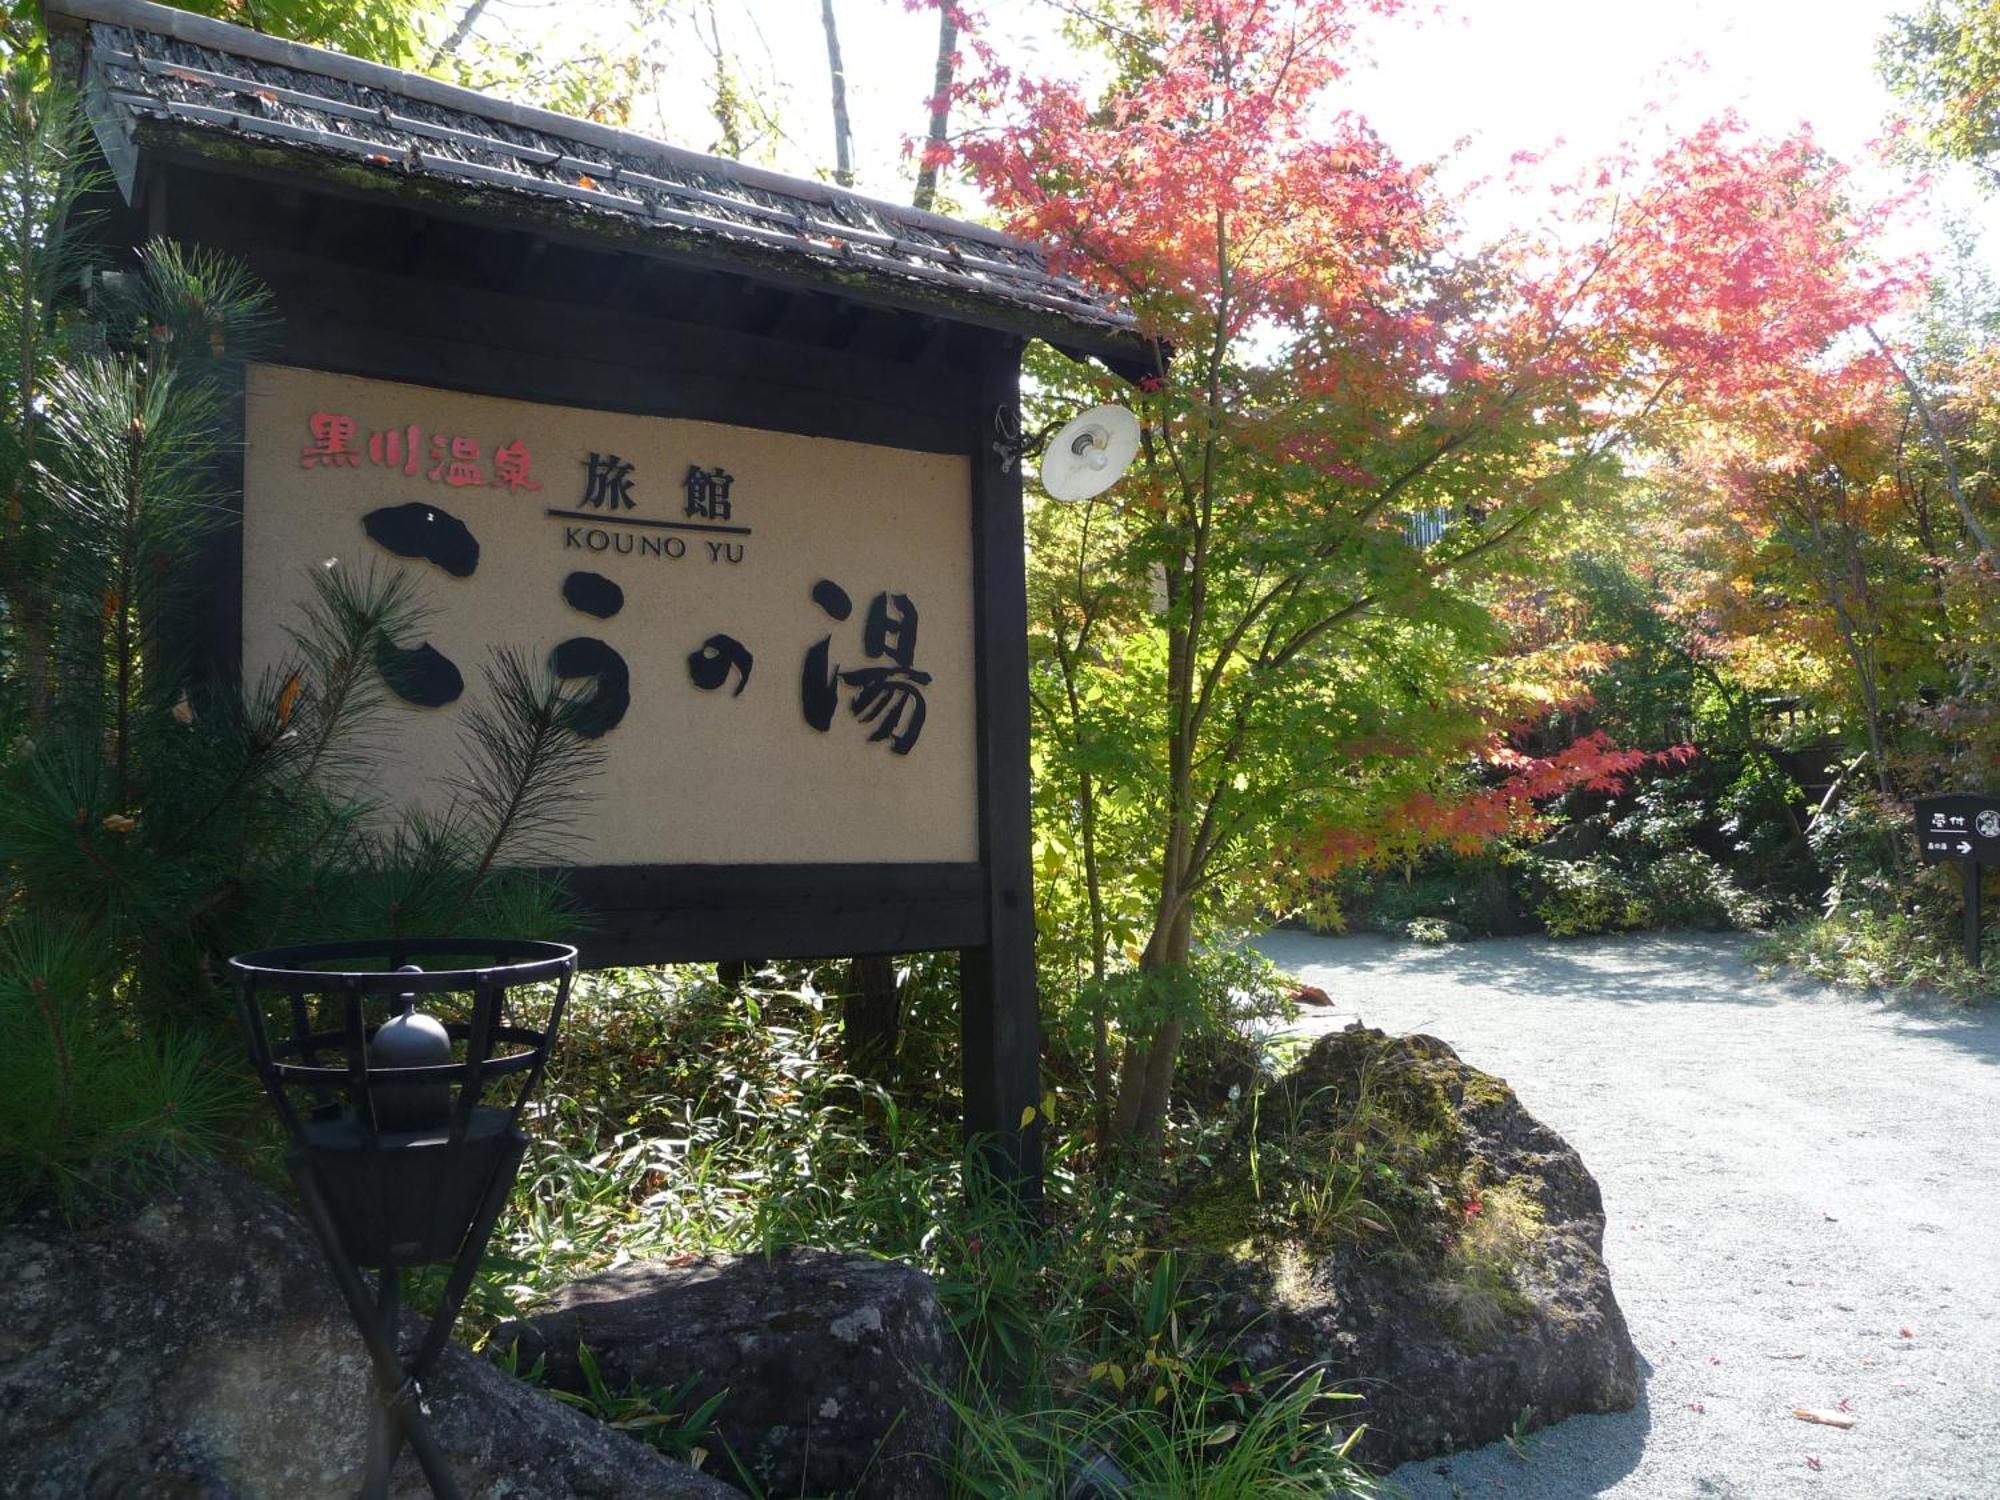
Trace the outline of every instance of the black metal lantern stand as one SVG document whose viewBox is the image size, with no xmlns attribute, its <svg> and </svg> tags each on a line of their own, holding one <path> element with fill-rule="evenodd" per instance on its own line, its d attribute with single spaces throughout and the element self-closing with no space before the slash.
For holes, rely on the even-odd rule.
<svg viewBox="0 0 2000 1500">
<path fill-rule="evenodd" d="M 294 946 L 238 956 L 229 962 L 251 1058 L 291 1138 L 286 1163 L 371 1356 L 376 1384 L 362 1497 L 386 1497 L 391 1467 L 407 1441 L 439 1500 L 455 1500 L 459 1493 L 426 1416 L 422 1385 L 442 1353 L 528 1144 L 519 1120 L 544 1071 L 577 965 L 575 948 L 547 942 L 425 939 Z M 400 1273 L 405 1267 L 450 1264 L 444 1296 L 412 1356 L 399 1350 Z M 522 988 L 533 985 L 541 1026 L 524 1025 Z M 418 968 L 414 961 L 488 958 L 475 966 Z M 361 1271 L 377 1272 L 372 1294 Z"/>
</svg>

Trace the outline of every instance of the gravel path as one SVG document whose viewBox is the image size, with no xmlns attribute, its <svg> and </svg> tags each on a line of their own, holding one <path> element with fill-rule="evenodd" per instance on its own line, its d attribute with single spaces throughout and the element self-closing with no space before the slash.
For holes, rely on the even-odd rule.
<svg viewBox="0 0 2000 1500">
<path fill-rule="evenodd" d="M 1352 1021 L 1443 1037 L 1470 1063 L 1508 1079 L 1530 1110 L 1572 1142 L 1601 1185 L 1607 1209 L 1606 1256 L 1647 1377 L 1639 1408 L 1629 1413 L 1573 1419 L 1536 1435 L 1527 1463 L 1499 1445 L 1397 1470 L 1391 1481 L 1414 1500 L 1561 1500 L 1600 1495 L 1630 1500 L 1994 1500 L 2000 1484 L 2000 1015 L 1833 992 L 1798 980 L 1759 980 L 1735 936 L 1501 940 L 1437 948 L 1278 931 L 1259 944 L 1277 962 L 1333 996 L 1334 1012 L 1309 1012 L 1298 1029 L 1314 1034 Z M 1857 1422 L 1849 1431 L 1794 1420 L 1794 1408 L 1838 1409 L 1845 1400 Z"/>
</svg>

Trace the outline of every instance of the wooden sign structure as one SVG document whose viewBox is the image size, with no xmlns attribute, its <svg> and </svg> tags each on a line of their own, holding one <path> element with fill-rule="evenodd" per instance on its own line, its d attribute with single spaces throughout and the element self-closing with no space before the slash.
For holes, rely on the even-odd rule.
<svg viewBox="0 0 2000 1500">
<path fill-rule="evenodd" d="M 1962 867 L 1964 886 L 1964 953 L 1967 962 L 1975 968 L 1981 963 L 1982 914 L 1981 907 L 1983 869 L 2000 864 L 2000 798 L 1967 794 L 1942 794 L 1916 799 L 1915 826 L 1921 860 L 1926 863 L 1959 863 Z"/>
<path fill-rule="evenodd" d="M 238 258 L 273 292 L 283 333 L 242 382 L 242 464 L 227 476 L 238 523 L 215 536 L 200 627 L 209 671 L 253 677 L 284 649 L 284 629 L 315 565 L 407 569 L 429 613 L 422 640 L 396 641 L 379 662 L 399 715 L 379 787 L 402 806 L 436 801 L 487 651 L 512 645 L 580 682 L 607 765 L 582 813 L 571 886 L 595 919 L 580 939 L 592 964 L 836 956 L 946 949 L 961 953 L 966 1125 L 1033 1181 L 1041 1155 L 1030 861 L 1026 620 L 1018 409 L 1020 353 L 1032 337 L 1132 377 L 1147 367 L 1131 324 L 1030 246 L 988 230 L 676 148 L 137 0 L 48 0 L 53 52 L 77 81 L 118 196 L 105 219 L 117 243 L 164 237 Z"/>
<path fill-rule="evenodd" d="M 733 867 L 772 864 L 967 865 L 979 862 L 976 671 L 969 459 L 728 426 L 511 401 L 259 363 L 246 376 L 242 549 L 244 676 L 260 681 L 291 654 L 287 631 L 311 598 L 313 564 L 410 571 L 424 632 L 380 662 L 397 711 L 366 775 L 373 793 L 400 808 L 444 809 L 457 752 L 461 705 L 480 696 L 479 664 L 502 642 L 580 682 L 580 730 L 604 751 L 604 768 L 579 799 L 570 854 L 580 866 L 613 869 L 653 864 L 666 849 L 683 865 Z"/>
</svg>

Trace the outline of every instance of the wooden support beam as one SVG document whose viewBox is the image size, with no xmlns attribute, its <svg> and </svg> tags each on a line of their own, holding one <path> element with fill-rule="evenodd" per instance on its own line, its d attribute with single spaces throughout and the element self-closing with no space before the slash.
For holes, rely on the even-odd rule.
<svg viewBox="0 0 2000 1500">
<path fill-rule="evenodd" d="M 1018 402 L 1020 341 L 990 343 L 981 363 L 972 458 L 982 860 L 987 870 L 988 943 L 961 952 L 963 1076 L 966 1138 L 979 1145 L 990 1169 L 1032 1205 L 1040 1200 L 1044 1125 L 1041 1117 L 1039 1009 L 1036 987 L 1029 765 L 1029 716 L 1025 550 L 1020 470 L 994 450 L 995 412 Z"/>
</svg>

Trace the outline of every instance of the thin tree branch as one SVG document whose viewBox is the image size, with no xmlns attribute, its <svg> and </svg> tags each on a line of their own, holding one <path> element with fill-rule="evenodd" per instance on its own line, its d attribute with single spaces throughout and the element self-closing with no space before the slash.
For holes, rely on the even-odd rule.
<svg viewBox="0 0 2000 1500">
<path fill-rule="evenodd" d="M 1917 411 L 1925 431 L 1944 468 L 1947 490 L 1964 524 L 1983 554 L 1993 558 L 1997 552 L 1992 537 L 1965 499 L 1956 463 L 1932 408 L 1917 383 L 1899 361 L 1873 326 L 1869 324 L 1867 332 L 1900 380 Z"/>
<path fill-rule="evenodd" d="M 833 0 L 822 0 L 822 19 L 826 42 L 831 82 L 832 106 L 836 163 L 834 177 L 839 186 L 851 189 L 854 185 L 852 133 L 847 103 L 846 80 L 842 60 Z"/>
<path fill-rule="evenodd" d="M 469 0 L 457 24 L 448 36 L 433 52 L 427 64 L 428 68 L 436 68 L 445 58 L 454 54 L 470 35 L 480 17 L 491 0 Z"/>
<path fill-rule="evenodd" d="M 957 47 L 957 12 L 953 0 L 938 0 L 939 32 L 926 146 L 920 162 L 912 206 L 927 211 L 934 209 L 939 175 L 939 159 L 946 144 Z"/>
</svg>

